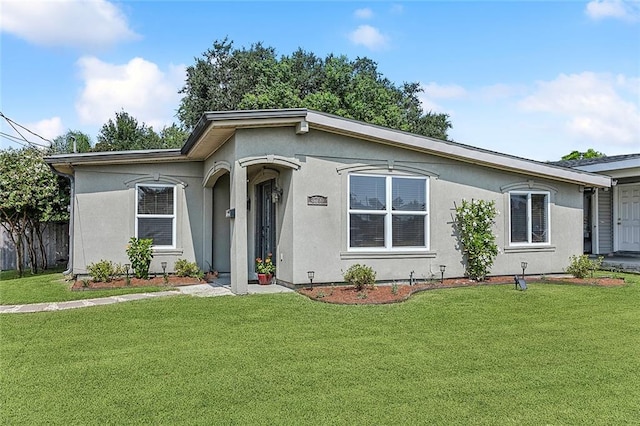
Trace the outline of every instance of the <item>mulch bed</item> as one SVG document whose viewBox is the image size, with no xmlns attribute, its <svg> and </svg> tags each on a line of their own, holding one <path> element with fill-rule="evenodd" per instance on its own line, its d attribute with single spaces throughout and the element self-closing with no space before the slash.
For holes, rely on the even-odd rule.
<svg viewBox="0 0 640 426">
<path fill-rule="evenodd" d="M 152 287 L 168 287 L 199 284 L 206 282 L 197 278 L 170 276 L 167 277 L 167 282 L 165 282 L 162 276 L 158 276 L 148 279 L 129 278 L 129 282 L 128 286 L 125 278 L 120 278 L 107 282 L 95 282 L 91 280 L 83 282 L 82 280 L 75 281 L 71 289 L 74 290 L 98 290 L 131 287 Z"/>
<path fill-rule="evenodd" d="M 361 291 L 356 290 L 354 286 L 321 286 L 310 288 L 306 287 L 298 290 L 299 293 L 308 297 L 313 300 L 329 303 L 342 304 L 384 304 L 401 302 L 406 300 L 413 294 L 420 291 L 436 289 L 473 286 L 514 284 L 513 276 L 488 277 L 484 282 L 473 281 L 466 278 L 447 279 L 442 282 L 438 281 L 417 284 L 412 286 L 405 284 L 398 284 L 395 291 L 393 285 L 380 285 Z M 530 281 L 559 284 L 605 286 L 607 287 L 624 285 L 624 280 L 617 278 L 590 278 L 580 279 L 569 277 L 525 277 Z"/>
</svg>

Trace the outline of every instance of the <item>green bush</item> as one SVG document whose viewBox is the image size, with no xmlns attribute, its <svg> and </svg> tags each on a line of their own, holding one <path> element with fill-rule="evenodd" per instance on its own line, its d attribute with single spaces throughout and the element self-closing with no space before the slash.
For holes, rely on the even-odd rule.
<svg viewBox="0 0 640 426">
<path fill-rule="evenodd" d="M 376 273 L 373 268 L 365 265 L 355 264 L 350 267 L 343 275 L 344 280 L 355 287 L 359 291 L 364 289 L 368 286 L 374 286 L 376 278 Z"/>
<path fill-rule="evenodd" d="M 570 257 L 570 265 L 566 268 L 566 272 L 572 275 L 577 278 L 584 278 L 588 275 L 593 276 L 594 272 L 600 268 L 602 264 L 603 257 L 599 257 L 593 260 L 589 259 L 588 255 L 584 255 L 576 256 L 575 255 Z"/>
<path fill-rule="evenodd" d="M 153 256 L 152 249 L 153 239 L 139 239 L 132 236 L 126 249 L 126 251 L 136 278 L 148 279 L 149 267 Z"/>
<path fill-rule="evenodd" d="M 180 277 L 188 277 L 201 278 L 203 277 L 203 273 L 195 262 L 190 262 L 185 259 L 180 259 L 175 262 L 174 270 L 176 275 Z"/>
<path fill-rule="evenodd" d="M 118 274 L 117 267 L 113 262 L 105 260 L 101 260 L 95 263 L 90 263 L 87 267 L 87 269 L 94 282 L 110 282 Z"/>
</svg>

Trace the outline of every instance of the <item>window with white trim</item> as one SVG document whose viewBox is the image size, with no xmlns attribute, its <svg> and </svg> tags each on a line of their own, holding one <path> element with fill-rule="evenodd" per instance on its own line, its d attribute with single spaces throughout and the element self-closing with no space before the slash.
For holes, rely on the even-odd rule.
<svg viewBox="0 0 640 426">
<path fill-rule="evenodd" d="M 136 186 L 136 236 L 140 239 L 152 239 L 154 248 L 175 248 L 176 222 L 176 191 L 174 185 L 147 184 L 140 184 Z"/>
<path fill-rule="evenodd" d="M 512 245 L 533 244 L 548 244 L 550 240 L 549 200 L 550 196 L 549 192 L 533 191 L 513 191 L 509 193 L 510 199 L 510 242 Z"/>
<path fill-rule="evenodd" d="M 376 175 L 362 174 L 350 174 L 349 178 L 348 233 L 348 248 L 353 249 L 395 250 L 404 249 L 426 249 L 428 242 L 428 179 L 424 177 Z"/>
</svg>

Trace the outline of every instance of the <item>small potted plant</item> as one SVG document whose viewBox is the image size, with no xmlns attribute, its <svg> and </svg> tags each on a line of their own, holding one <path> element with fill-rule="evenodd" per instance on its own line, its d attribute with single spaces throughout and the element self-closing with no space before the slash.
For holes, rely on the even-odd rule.
<svg viewBox="0 0 640 426">
<path fill-rule="evenodd" d="M 259 258 L 261 257 L 256 258 L 256 271 L 258 276 L 258 280 L 259 284 L 263 285 L 267 285 L 271 283 L 276 268 L 272 260 L 272 253 L 268 253 L 265 259 Z"/>
</svg>

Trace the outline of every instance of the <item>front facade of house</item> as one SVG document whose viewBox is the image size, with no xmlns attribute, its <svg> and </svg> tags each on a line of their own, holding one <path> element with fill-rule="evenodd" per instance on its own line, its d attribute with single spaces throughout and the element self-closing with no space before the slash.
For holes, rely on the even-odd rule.
<svg viewBox="0 0 640 426">
<path fill-rule="evenodd" d="M 88 264 L 104 259 L 126 263 L 125 246 L 131 236 L 154 238 L 152 270 L 159 271 L 161 262 L 167 262 L 169 272 L 178 258 L 196 261 L 201 268 L 231 273 L 232 290 L 239 295 L 247 291 L 247 281 L 255 279 L 254 259 L 272 253 L 277 266 L 277 282 L 291 286 L 308 284 L 308 271 L 314 271 L 314 283 L 342 282 L 342 272 L 355 263 L 373 266 L 379 280 L 408 280 L 412 272 L 416 279 L 440 277 L 440 265 L 446 265 L 445 277 L 464 276 L 464 262 L 452 224 L 455 206 L 465 199 L 493 200 L 500 212 L 494 228 L 501 251 L 491 271 L 492 275 L 518 274 L 522 260 L 528 262 L 527 273 L 561 272 L 568 264 L 569 256 L 582 253 L 583 189 L 610 187 L 610 178 L 552 166 L 458 144 L 422 137 L 303 109 L 206 113 L 181 150 L 56 155 L 46 159 L 55 169 L 74 177 L 72 258 L 74 274 L 86 274 Z"/>
<path fill-rule="evenodd" d="M 633 254 L 640 254 L 640 153 L 635 154 L 621 155 L 590 159 L 562 161 L 557 164 L 583 171 L 605 175 L 612 178 L 612 188 L 591 188 L 584 193 L 584 253 L 603 255 L 622 252 Z"/>
</svg>

